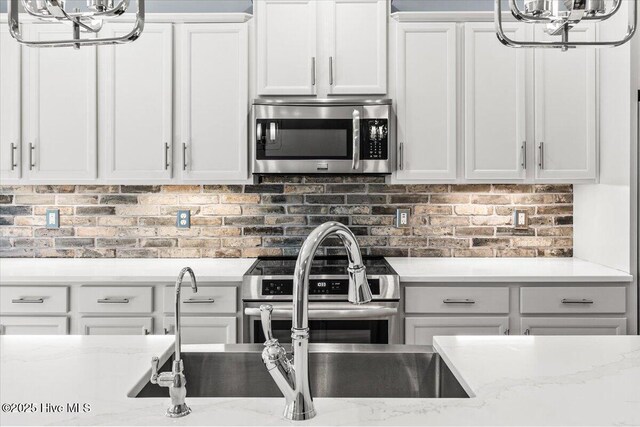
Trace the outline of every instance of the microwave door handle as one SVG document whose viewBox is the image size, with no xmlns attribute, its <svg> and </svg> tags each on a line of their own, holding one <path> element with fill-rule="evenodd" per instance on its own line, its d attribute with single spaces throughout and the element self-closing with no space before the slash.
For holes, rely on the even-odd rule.
<svg viewBox="0 0 640 427">
<path fill-rule="evenodd" d="M 275 122 L 270 122 L 269 125 L 269 139 L 271 143 L 275 143 L 277 139 L 277 123 Z"/>
<path fill-rule="evenodd" d="M 360 166 L 360 111 L 356 109 L 353 112 L 353 153 L 352 170 L 358 170 Z"/>
</svg>

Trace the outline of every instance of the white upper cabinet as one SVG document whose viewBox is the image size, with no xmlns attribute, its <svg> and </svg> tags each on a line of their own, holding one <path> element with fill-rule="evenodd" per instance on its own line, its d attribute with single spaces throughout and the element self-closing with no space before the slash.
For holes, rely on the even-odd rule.
<svg viewBox="0 0 640 427">
<path fill-rule="evenodd" d="M 135 43 L 113 46 L 100 46 L 98 59 L 100 84 L 99 101 L 99 128 L 100 142 L 104 155 L 103 170 L 104 178 L 112 180 L 142 180 L 167 179 L 171 178 L 173 102 L 173 24 L 147 23 L 142 35 Z M 101 37 L 115 37 L 130 32 L 130 24 L 112 24 L 102 31 Z"/>
<path fill-rule="evenodd" d="M 397 27 L 396 49 L 397 85 L 398 170 L 396 175 L 397 181 L 436 180 L 452 180 L 456 178 L 457 80 L 457 46 L 456 23 L 399 23 Z"/>
<path fill-rule="evenodd" d="M 25 50 L 24 72 L 23 76 L 24 128 L 24 164 L 29 178 L 34 181 L 59 182 L 69 182 L 95 179 L 97 175 L 97 86 L 96 51 L 95 47 L 84 47 L 78 50 L 66 48 L 34 48 Z M 32 38 L 38 40 L 50 40 L 69 35 L 70 30 L 67 25 L 55 24 L 33 24 L 28 28 Z"/>
<path fill-rule="evenodd" d="M 0 180 L 4 182 L 20 178 L 21 174 L 20 158 L 21 150 L 21 131 L 20 126 L 21 120 L 20 107 L 21 109 L 20 94 L 21 49 L 19 44 L 13 39 L 9 33 L 7 25 L 0 25 Z"/>
<path fill-rule="evenodd" d="M 385 94 L 387 90 L 387 16 L 388 8 L 386 0 L 334 0 L 326 3 L 329 10 L 329 31 L 327 39 L 329 43 L 327 65 L 329 69 L 329 94 Z"/>
<path fill-rule="evenodd" d="M 527 144 L 526 137 L 527 125 L 526 69 L 529 51 L 525 49 L 513 49 L 503 46 L 496 37 L 494 24 L 490 23 L 466 23 L 465 28 L 465 64 L 464 68 L 465 96 L 465 178 L 470 179 L 495 179 L 520 180 L 526 177 Z M 526 24 L 506 23 L 502 26 L 508 36 L 515 39 L 525 39 Z"/>
<path fill-rule="evenodd" d="M 248 138 L 247 133 L 248 111 L 248 47 L 247 28 L 246 24 L 226 23 L 222 24 L 185 24 L 180 26 L 178 43 L 177 78 L 180 94 L 180 153 L 176 158 L 184 181 L 239 181 L 248 179 Z"/>
<path fill-rule="evenodd" d="M 257 18 L 257 95 L 317 95 L 322 97 L 333 95 L 385 94 L 387 90 L 387 30 L 388 0 L 261 0 L 255 3 L 255 14 Z"/>
<path fill-rule="evenodd" d="M 257 54 L 258 60 L 257 67 L 258 95 L 312 95 L 316 93 L 317 48 L 316 35 L 316 14 L 317 4 L 316 0 L 261 0 L 254 3 L 255 13 L 257 17 Z"/>
<path fill-rule="evenodd" d="M 535 49 L 535 96 L 536 180 L 563 180 L 567 181 L 579 179 L 594 180 L 596 176 L 597 139 L 596 88 L 596 49 L 572 49 L 566 52 L 555 49 Z M 571 30 L 571 37 L 576 40 L 595 40 L 595 25 L 582 25 Z M 536 39 L 546 39 L 542 29 L 537 29 Z"/>
</svg>

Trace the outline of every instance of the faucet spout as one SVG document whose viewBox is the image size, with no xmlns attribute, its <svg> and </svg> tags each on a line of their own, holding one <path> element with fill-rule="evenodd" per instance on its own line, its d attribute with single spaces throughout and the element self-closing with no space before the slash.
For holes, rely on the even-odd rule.
<svg viewBox="0 0 640 427">
<path fill-rule="evenodd" d="M 181 295 L 181 287 L 185 274 L 188 273 L 190 278 L 191 286 L 194 293 L 197 293 L 197 283 L 195 275 L 193 271 L 190 267 L 184 267 L 179 273 L 175 285 L 175 346 L 174 369 L 175 373 L 176 363 L 181 361 L 181 317 L 180 313 Z"/>
<path fill-rule="evenodd" d="M 303 244 L 296 263 L 293 284 L 293 300 L 292 331 L 293 362 L 287 358 L 286 351 L 272 335 L 270 322 L 272 307 L 267 305 L 261 307 L 263 328 L 267 339 L 263 353 L 263 360 L 270 374 L 284 395 L 286 403 L 284 415 L 287 419 L 299 421 L 313 418 L 316 414 L 310 389 L 308 348 L 309 344 L 308 310 L 309 278 L 314 256 L 322 242 L 328 237 L 335 234 L 339 237 L 346 250 L 348 259 L 349 285 L 348 300 L 354 304 L 363 304 L 372 301 L 372 295 L 366 276 L 366 271 L 359 245 L 353 233 L 345 225 L 335 222 L 326 222 L 312 231 Z"/>
</svg>

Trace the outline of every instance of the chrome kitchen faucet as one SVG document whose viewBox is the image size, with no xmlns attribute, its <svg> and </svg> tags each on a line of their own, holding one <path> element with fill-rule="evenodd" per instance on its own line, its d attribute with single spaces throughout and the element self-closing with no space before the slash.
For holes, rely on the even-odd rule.
<svg viewBox="0 0 640 427">
<path fill-rule="evenodd" d="M 309 276 L 315 254 L 320 244 L 329 236 L 335 234 L 340 238 L 347 252 L 349 266 L 347 270 L 349 274 L 349 283 L 348 300 L 353 304 L 363 304 L 372 301 L 372 294 L 367 279 L 360 248 L 354 235 L 345 225 L 335 222 L 326 222 L 312 231 L 303 244 L 296 263 L 293 281 L 293 307 L 291 332 L 293 352 L 293 360 L 289 359 L 285 350 L 273 336 L 271 325 L 273 307 L 267 304 L 260 307 L 262 327 L 266 338 L 265 347 L 262 354 L 263 361 L 273 379 L 285 397 L 286 403 L 284 415 L 287 419 L 296 421 L 312 419 L 316 414 L 310 389 L 308 348 L 309 342 L 308 311 Z"/>
<path fill-rule="evenodd" d="M 152 357 L 152 370 L 150 382 L 158 385 L 162 387 L 168 387 L 171 400 L 171 404 L 165 413 L 169 417 L 176 418 L 186 416 L 192 411 L 185 403 L 186 393 L 186 378 L 184 374 L 184 367 L 181 355 L 180 305 L 181 301 L 180 295 L 183 278 L 186 273 L 189 273 L 193 293 L 197 293 L 197 286 L 195 274 L 190 267 L 185 267 L 180 272 L 175 284 L 175 353 L 172 368 L 172 372 L 166 372 L 158 373 L 159 363 L 159 357 Z"/>
</svg>

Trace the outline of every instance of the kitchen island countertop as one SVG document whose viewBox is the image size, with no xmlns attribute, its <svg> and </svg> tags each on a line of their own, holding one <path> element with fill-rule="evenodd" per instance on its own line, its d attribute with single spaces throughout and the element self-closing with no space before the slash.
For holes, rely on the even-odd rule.
<svg viewBox="0 0 640 427">
<path fill-rule="evenodd" d="M 640 425 L 640 336 L 596 337 L 576 337 L 501 336 L 497 337 L 436 337 L 435 347 L 473 398 L 464 399 L 354 399 L 316 398 L 317 417 L 303 424 L 310 425 Z M 164 413 L 169 397 L 136 399 L 126 396 L 148 376 L 151 356 L 158 355 L 164 362 L 172 353 L 173 336 L 2 336 L 0 340 L 1 395 L 3 404 L 34 403 L 36 411 L 32 413 L 5 412 L 5 405 L 0 416 L 1 425 L 292 425 L 281 417 L 284 400 L 280 398 L 186 398 L 194 413 L 176 420 L 165 418 Z M 61 412 L 44 412 L 47 403 L 64 407 Z M 68 412 L 67 403 L 79 403 L 79 412 Z"/>
</svg>

